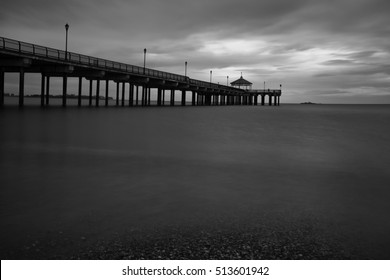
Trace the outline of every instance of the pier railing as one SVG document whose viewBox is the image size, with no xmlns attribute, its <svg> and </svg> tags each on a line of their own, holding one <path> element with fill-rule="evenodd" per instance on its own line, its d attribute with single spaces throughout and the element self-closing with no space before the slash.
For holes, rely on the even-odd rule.
<svg viewBox="0 0 390 280">
<path fill-rule="evenodd" d="M 102 70 L 108 70 L 121 72 L 126 74 L 130 74 L 152 78 L 163 79 L 186 84 L 193 86 L 209 88 L 217 90 L 222 90 L 246 93 L 245 91 L 232 87 L 191 79 L 185 76 L 162 71 L 142 67 L 108 60 L 66 51 L 14 40 L 8 38 L 0 37 L 0 48 L 4 50 L 4 51 L 46 59 L 52 60 L 66 64 L 70 64 L 98 68 Z"/>
</svg>

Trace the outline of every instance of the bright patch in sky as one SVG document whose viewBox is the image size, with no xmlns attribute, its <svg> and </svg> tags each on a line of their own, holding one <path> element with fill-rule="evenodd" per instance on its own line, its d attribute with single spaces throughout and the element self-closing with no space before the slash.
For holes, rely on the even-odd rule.
<svg viewBox="0 0 390 280">
<path fill-rule="evenodd" d="M 261 52 L 265 45 L 261 42 L 257 41 L 245 40 L 219 40 L 217 41 L 211 41 L 205 42 L 203 48 L 199 51 L 205 52 L 216 55 L 243 55 L 252 54 L 257 52 Z"/>
</svg>

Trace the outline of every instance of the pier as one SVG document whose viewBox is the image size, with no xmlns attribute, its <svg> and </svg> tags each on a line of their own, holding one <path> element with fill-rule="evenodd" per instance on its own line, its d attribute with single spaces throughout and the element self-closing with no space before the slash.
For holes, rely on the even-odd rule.
<svg viewBox="0 0 390 280">
<path fill-rule="evenodd" d="M 78 79 L 77 105 L 82 107 L 82 84 L 86 79 L 89 84 L 88 106 L 109 106 L 109 81 L 116 83 L 116 99 L 115 106 L 152 106 L 151 89 L 157 89 L 157 96 L 154 105 L 159 106 L 167 105 L 165 98 L 168 91 L 169 99 L 168 106 L 174 106 L 176 97 L 182 106 L 190 105 L 194 106 L 211 105 L 259 105 L 280 106 L 281 89 L 267 89 L 259 90 L 245 89 L 192 79 L 186 76 L 156 70 L 84 55 L 80 54 L 0 37 L 0 107 L 5 106 L 5 73 L 19 73 L 18 105 L 24 107 L 25 91 L 25 75 L 29 73 L 36 73 L 41 75 L 40 105 L 44 107 L 50 105 L 50 77 L 58 77 L 62 78 L 62 106 L 66 108 L 68 97 L 68 78 Z M 187 100 L 187 92 L 190 93 L 191 99 Z M 95 95 L 93 89 L 93 84 L 95 84 Z"/>
</svg>

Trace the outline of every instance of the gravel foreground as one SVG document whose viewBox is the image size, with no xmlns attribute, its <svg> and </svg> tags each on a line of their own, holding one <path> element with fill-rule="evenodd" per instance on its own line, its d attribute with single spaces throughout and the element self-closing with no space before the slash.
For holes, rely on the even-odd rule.
<svg viewBox="0 0 390 280">
<path fill-rule="evenodd" d="M 157 228 L 145 230 L 140 228 L 131 230 L 121 234 L 117 233 L 109 237 L 101 238 L 94 236 L 75 236 L 61 232 L 48 232 L 45 238 L 29 240 L 28 244 L 16 250 L 10 250 L 1 259 L 81 259 L 104 260 L 138 259 L 157 260 L 182 260 L 186 259 L 195 260 L 240 260 L 259 259 L 274 260 L 283 259 L 288 260 L 303 259 L 307 260 L 314 259 L 367 259 L 372 258 L 357 246 L 351 247 L 343 238 L 339 239 L 334 236 L 324 236 L 322 232 L 310 225 L 304 226 L 293 226 L 288 230 L 283 226 L 278 228 L 275 224 L 272 228 L 264 227 L 211 227 L 199 229 L 195 226 L 185 228 L 181 227 Z"/>
</svg>

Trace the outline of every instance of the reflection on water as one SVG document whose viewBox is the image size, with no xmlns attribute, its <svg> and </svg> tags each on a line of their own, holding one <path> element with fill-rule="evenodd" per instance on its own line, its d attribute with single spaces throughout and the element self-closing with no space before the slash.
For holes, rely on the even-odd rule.
<svg viewBox="0 0 390 280">
<path fill-rule="evenodd" d="M 42 110 L 38 108 L 13 109 L 8 107 L 0 112 L 0 204 L 2 225 L 1 246 L 17 246 L 29 237 L 38 238 L 50 232 L 67 232 L 96 239 L 136 228 L 161 228 L 173 226 L 183 227 L 196 225 L 200 229 L 217 223 L 221 228 L 235 222 L 238 226 L 246 224 L 263 227 L 276 220 L 297 221 L 311 225 L 323 233 L 321 238 L 337 238 L 358 243 L 375 258 L 389 257 L 390 245 L 387 237 L 390 233 L 390 223 L 386 217 L 389 212 L 390 156 L 388 121 L 390 114 L 389 106 L 351 105 L 286 105 L 278 108 L 266 107 L 116 108 L 51 108 Z"/>
</svg>

